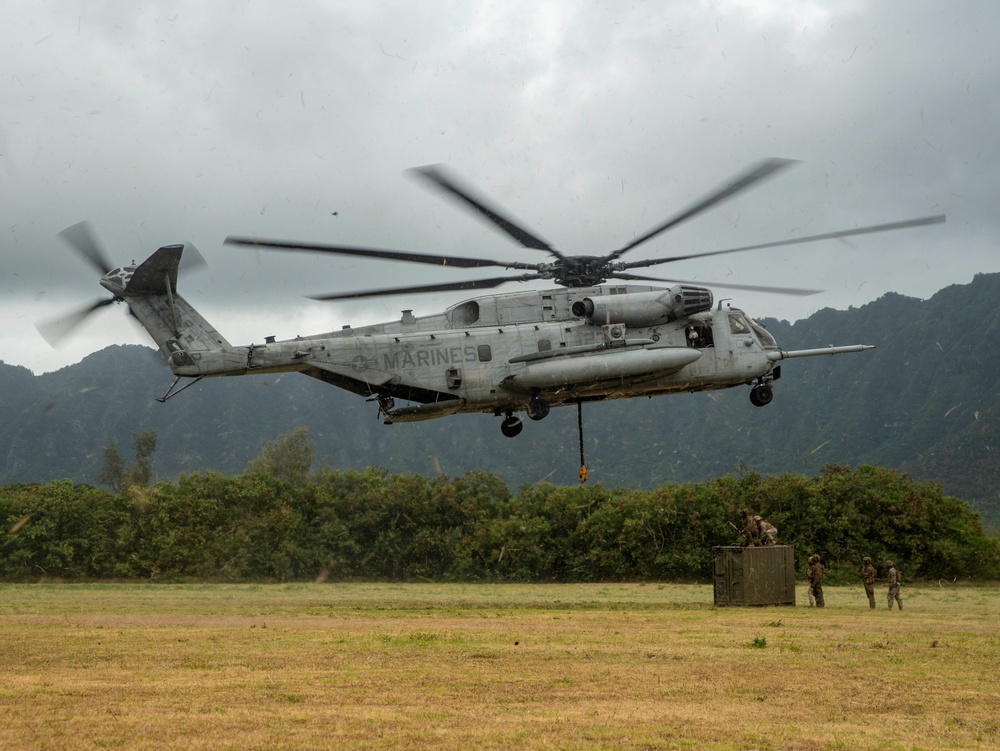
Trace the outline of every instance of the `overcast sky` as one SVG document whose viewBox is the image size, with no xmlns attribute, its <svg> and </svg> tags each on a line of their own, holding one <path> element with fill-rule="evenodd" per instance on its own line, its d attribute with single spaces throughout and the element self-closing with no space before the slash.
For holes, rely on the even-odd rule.
<svg viewBox="0 0 1000 751">
<path fill-rule="evenodd" d="M 397 318 L 404 307 L 424 316 L 469 296 L 468 292 L 386 298 L 364 303 L 317 303 L 304 295 L 474 277 L 478 272 L 249 250 L 222 245 L 226 235 L 237 234 L 532 261 L 546 261 L 403 173 L 409 167 L 442 162 L 563 253 L 603 254 L 620 247 L 759 159 L 771 156 L 802 160 L 796 167 L 632 251 L 625 260 L 716 249 L 944 213 L 946 225 L 660 266 L 646 272 L 676 279 L 821 288 L 826 291 L 809 299 L 715 290 L 755 316 L 798 320 L 820 309 L 863 305 L 891 290 L 922 299 L 982 272 L 1000 272 L 1000 59 L 1000 2 L 901 0 L 711 0 L 679 2 L 570 2 L 527 0 L 424 2 L 94 2 L 5 0 L 0 16 L 0 360 L 44 373 L 114 343 L 150 343 L 120 307 L 103 308 L 59 351 L 39 336 L 34 324 L 106 295 L 93 268 L 74 255 L 56 233 L 85 218 L 94 224 L 115 266 L 142 260 L 160 245 L 193 241 L 210 264 L 181 281 L 179 290 L 235 345 Z"/>
</svg>

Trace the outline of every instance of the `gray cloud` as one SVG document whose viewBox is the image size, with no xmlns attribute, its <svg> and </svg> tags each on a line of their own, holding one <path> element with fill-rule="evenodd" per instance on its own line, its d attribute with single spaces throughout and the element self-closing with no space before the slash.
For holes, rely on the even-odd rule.
<svg viewBox="0 0 1000 751">
<path fill-rule="evenodd" d="M 181 290 L 233 341 L 257 341 L 393 317 L 403 308 L 430 313 L 462 298 L 461 294 L 324 306 L 301 299 L 304 294 L 408 283 L 444 272 L 387 264 L 246 251 L 221 245 L 227 234 L 248 234 L 527 260 L 541 260 L 402 174 L 407 167 L 443 161 L 555 246 L 570 253 L 606 252 L 628 242 L 761 156 L 801 159 L 799 167 L 633 251 L 631 258 L 716 249 L 940 213 L 949 216 L 946 226 L 659 267 L 665 277 L 823 288 L 828 292 L 804 300 L 745 293 L 727 296 L 755 315 L 798 319 L 820 308 L 861 305 L 891 290 L 920 297 L 1000 267 L 997 224 L 999 68 L 993 42 L 1000 27 L 1000 6 L 986 0 L 948 5 L 900 0 L 823 2 L 717 0 L 703 3 L 449 2 L 437 4 L 303 2 L 281 9 L 269 3 L 87 3 L 7 2 L 0 34 L 0 244 L 1 359 L 40 370 L 57 368 L 109 343 L 146 340 L 117 309 L 105 310 L 65 350 L 52 351 L 31 325 L 101 294 L 91 269 L 68 253 L 55 234 L 81 219 L 92 220 L 117 262 L 140 260 L 161 244 L 193 240 L 212 265 L 183 282 Z"/>
</svg>

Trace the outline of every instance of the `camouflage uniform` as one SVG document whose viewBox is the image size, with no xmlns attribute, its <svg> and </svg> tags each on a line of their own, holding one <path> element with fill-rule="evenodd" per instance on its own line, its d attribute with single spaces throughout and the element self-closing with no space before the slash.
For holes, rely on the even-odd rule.
<svg viewBox="0 0 1000 751">
<path fill-rule="evenodd" d="M 812 563 L 807 571 L 810 582 L 810 595 L 815 598 L 816 607 L 825 607 L 825 602 L 822 587 L 822 581 L 824 569 L 822 565 L 820 555 L 814 554 L 811 558 Z"/>
<path fill-rule="evenodd" d="M 743 525 L 741 532 L 745 540 L 745 546 L 754 546 L 761 544 L 760 533 L 760 529 L 754 516 L 749 514 L 750 513 L 744 508 L 740 513 Z"/>
<path fill-rule="evenodd" d="M 888 569 L 887 575 L 888 591 L 888 609 L 892 610 L 894 599 L 898 604 L 899 609 L 903 610 L 903 603 L 900 595 L 901 575 L 895 567 L 893 561 L 886 561 L 885 565 Z"/>
<path fill-rule="evenodd" d="M 876 603 L 874 591 L 874 586 L 877 572 L 871 561 L 871 557 L 863 557 L 863 566 L 861 570 L 861 575 L 867 596 L 869 601 L 870 609 L 876 609 Z"/>
<path fill-rule="evenodd" d="M 777 542 L 777 528 L 767 521 L 756 515 L 755 519 L 759 527 L 761 540 L 763 545 L 775 545 Z"/>
</svg>

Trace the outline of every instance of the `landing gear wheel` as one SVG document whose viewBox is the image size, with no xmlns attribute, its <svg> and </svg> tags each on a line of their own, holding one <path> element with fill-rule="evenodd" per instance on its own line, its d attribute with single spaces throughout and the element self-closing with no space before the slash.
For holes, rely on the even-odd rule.
<svg viewBox="0 0 1000 751">
<path fill-rule="evenodd" d="M 503 435 L 509 438 L 513 438 L 520 434 L 523 429 L 523 424 L 520 418 L 512 416 L 507 416 L 501 424 L 501 431 Z"/>
<path fill-rule="evenodd" d="M 544 418 L 550 413 L 550 406 L 543 398 L 535 397 L 529 401 L 527 408 L 527 414 L 529 418 L 536 421 Z"/>
<path fill-rule="evenodd" d="M 766 385 L 760 385 L 753 387 L 750 393 L 750 400 L 753 405 L 759 407 L 765 406 L 771 402 L 773 398 L 773 392 L 771 387 Z"/>
</svg>

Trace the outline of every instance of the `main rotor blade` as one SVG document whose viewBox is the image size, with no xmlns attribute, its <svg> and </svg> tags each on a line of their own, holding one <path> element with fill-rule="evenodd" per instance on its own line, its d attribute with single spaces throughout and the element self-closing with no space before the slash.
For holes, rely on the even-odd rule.
<svg viewBox="0 0 1000 751">
<path fill-rule="evenodd" d="M 106 258 L 101 246 L 89 222 L 83 221 L 63 230 L 59 235 L 88 261 L 100 271 L 102 276 L 108 273 L 113 268 Z"/>
<path fill-rule="evenodd" d="M 621 268 L 635 268 L 646 267 L 671 262 L 739 252 L 813 242 L 830 239 L 838 239 L 853 236 L 883 232 L 942 223 L 946 222 L 946 215 L 936 215 L 909 220 L 840 231 L 795 238 L 767 243 L 758 244 L 703 253 L 695 253 L 659 259 L 650 259 L 642 261 L 624 263 Z"/>
<path fill-rule="evenodd" d="M 225 240 L 226 244 L 289 250 L 370 257 L 388 260 L 464 268 L 497 267 L 535 270 L 539 265 L 517 262 L 504 262 L 486 259 L 421 253 L 406 251 L 313 243 L 300 243 L 254 238 L 229 236 Z"/>
<path fill-rule="evenodd" d="M 408 170 L 422 177 L 446 193 L 457 198 L 492 222 L 524 247 L 546 251 L 558 258 L 563 259 L 563 256 L 546 242 L 512 220 L 493 207 L 483 198 L 473 195 L 471 189 L 459 186 L 457 179 L 447 174 L 443 165 L 431 165 Z"/>
<path fill-rule="evenodd" d="M 614 272 L 609 278 L 632 280 L 663 282 L 673 284 L 689 285 L 701 287 L 716 287 L 739 290 L 752 291 L 801 296 L 807 296 L 817 294 L 824 290 L 777 287 L 757 285 L 747 285 L 702 281 L 688 281 L 673 279 L 664 279 L 618 272 Z"/>
<path fill-rule="evenodd" d="M 771 158 L 757 163 L 745 172 L 738 175 L 721 188 L 717 189 L 677 215 L 625 246 L 605 257 L 604 261 L 612 261 L 639 245 L 695 216 L 707 209 L 729 199 L 758 182 L 798 162 L 794 160 Z"/>
<path fill-rule="evenodd" d="M 65 316 L 36 324 L 36 328 L 42 336 L 51 346 L 56 347 L 77 327 L 81 324 L 93 313 L 99 309 L 115 302 L 116 298 L 100 299 L 89 305 Z"/>
<path fill-rule="evenodd" d="M 445 291 L 494 288 L 508 282 L 522 282 L 542 278 L 538 274 L 526 274 L 521 276 L 511 276 L 437 284 L 420 285 L 407 287 L 385 288 L 320 296 L 310 296 L 313 300 L 327 301 L 360 298 Z"/>
</svg>

